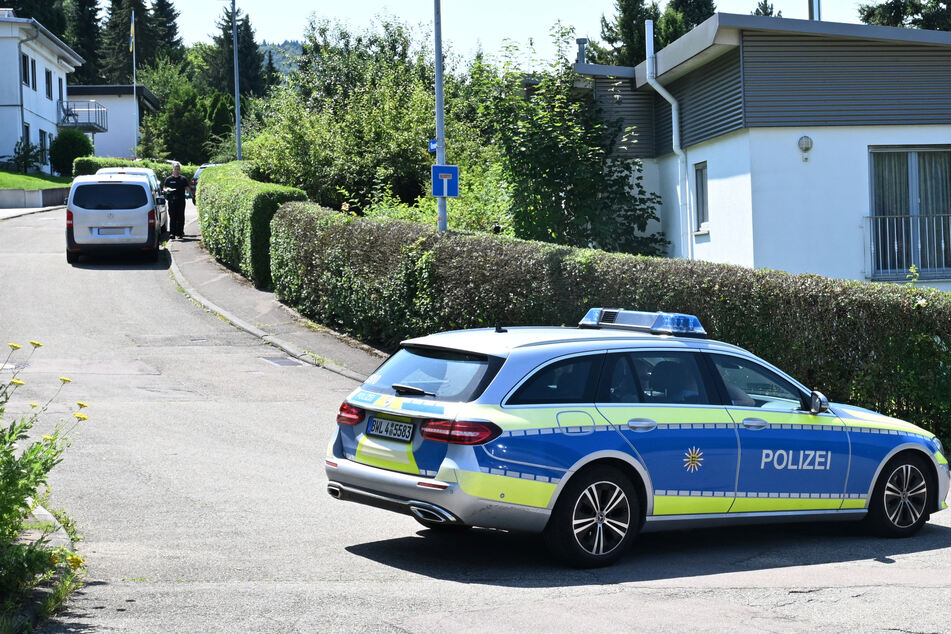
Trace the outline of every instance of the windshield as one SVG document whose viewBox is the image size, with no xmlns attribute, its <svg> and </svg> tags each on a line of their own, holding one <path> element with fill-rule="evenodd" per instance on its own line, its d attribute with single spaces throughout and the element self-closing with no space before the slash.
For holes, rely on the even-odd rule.
<svg viewBox="0 0 951 634">
<path fill-rule="evenodd" d="M 458 351 L 407 347 L 400 350 L 382 365 L 362 386 L 366 389 L 379 393 L 421 398 L 433 398 L 443 401 L 468 402 L 478 398 L 498 371 L 505 359 Z"/>
<path fill-rule="evenodd" d="M 77 186 L 73 196 L 73 204 L 78 207 L 93 210 L 109 210 L 135 209 L 148 205 L 148 199 L 145 188 L 139 185 L 118 183 L 112 184 L 91 183 L 91 184 Z"/>
</svg>

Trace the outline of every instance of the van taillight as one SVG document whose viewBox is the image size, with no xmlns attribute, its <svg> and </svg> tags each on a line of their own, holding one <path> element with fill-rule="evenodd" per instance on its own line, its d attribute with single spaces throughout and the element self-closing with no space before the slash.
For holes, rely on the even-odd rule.
<svg viewBox="0 0 951 634">
<path fill-rule="evenodd" d="M 156 222 L 155 211 L 154 209 L 150 209 L 148 213 L 148 226 L 151 227 L 155 227 Z"/>
<path fill-rule="evenodd" d="M 338 412 L 337 419 L 338 424 L 352 426 L 357 424 L 362 420 L 364 412 L 360 409 L 351 405 L 347 402 L 343 402 L 340 407 Z"/>
<path fill-rule="evenodd" d="M 423 423 L 420 428 L 421 434 L 425 439 L 453 444 L 472 445 L 484 444 L 498 437 L 503 432 L 496 424 L 486 421 L 458 421 L 436 420 Z"/>
<path fill-rule="evenodd" d="M 66 220 L 66 224 L 67 228 L 73 227 L 73 213 L 72 211 L 67 209 Z"/>
</svg>

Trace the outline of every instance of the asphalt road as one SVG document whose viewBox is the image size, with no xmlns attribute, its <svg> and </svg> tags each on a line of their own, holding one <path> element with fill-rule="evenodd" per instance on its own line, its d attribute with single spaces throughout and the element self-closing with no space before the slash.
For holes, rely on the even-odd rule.
<svg viewBox="0 0 951 634">
<path fill-rule="evenodd" d="M 14 414 L 57 390 L 60 375 L 72 377 L 36 433 L 46 433 L 57 420 L 69 419 L 74 400 L 88 401 L 90 419 L 74 428 L 72 446 L 51 476 L 52 506 L 69 510 L 85 540 L 77 545 L 88 564 L 87 582 L 45 632 L 528 632 L 660 630 L 941 632 L 951 630 L 951 512 L 939 513 L 915 539 L 885 540 L 865 536 L 853 525 L 784 526 L 706 530 L 643 536 L 618 566 L 588 572 L 553 566 L 538 537 L 483 530 L 446 538 L 422 529 L 411 518 L 334 500 L 324 492 L 323 456 L 339 402 L 356 384 L 344 377 L 307 365 L 282 366 L 266 360 L 284 355 L 200 308 L 177 289 L 165 261 L 152 265 L 130 258 L 108 258 L 69 267 L 64 258 L 63 211 L 0 221 L 0 342 L 36 339 L 44 343 L 22 375 L 27 384 L 7 413 Z"/>
</svg>

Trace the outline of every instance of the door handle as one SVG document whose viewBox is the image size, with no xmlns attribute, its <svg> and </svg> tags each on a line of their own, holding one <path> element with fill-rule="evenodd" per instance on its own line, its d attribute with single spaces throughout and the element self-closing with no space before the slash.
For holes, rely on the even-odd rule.
<svg viewBox="0 0 951 634">
<path fill-rule="evenodd" d="M 657 428 L 657 423 L 651 419 L 641 418 L 636 418 L 628 421 L 628 427 L 635 432 L 646 432 L 651 431 Z"/>
<path fill-rule="evenodd" d="M 760 430 L 766 428 L 768 425 L 767 421 L 757 418 L 745 418 L 742 422 L 743 427 L 747 429 L 756 430 Z"/>
</svg>

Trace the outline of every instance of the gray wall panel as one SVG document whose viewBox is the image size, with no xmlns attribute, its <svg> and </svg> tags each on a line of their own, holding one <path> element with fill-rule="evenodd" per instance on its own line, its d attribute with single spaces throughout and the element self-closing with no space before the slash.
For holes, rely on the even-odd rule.
<svg viewBox="0 0 951 634">
<path fill-rule="evenodd" d="M 601 109 L 605 120 L 612 124 L 618 120 L 622 128 L 621 136 L 615 146 L 613 155 L 628 158 L 643 158 L 652 157 L 654 149 L 653 126 L 653 106 L 652 91 L 648 90 L 634 91 L 631 79 L 599 77 L 595 79 L 594 93 L 596 102 Z M 631 126 L 635 128 L 632 133 L 625 135 L 623 130 Z"/>
<path fill-rule="evenodd" d="M 747 126 L 934 124 L 951 123 L 951 48 L 937 46 L 799 35 L 743 32 L 743 73 Z"/>
</svg>

